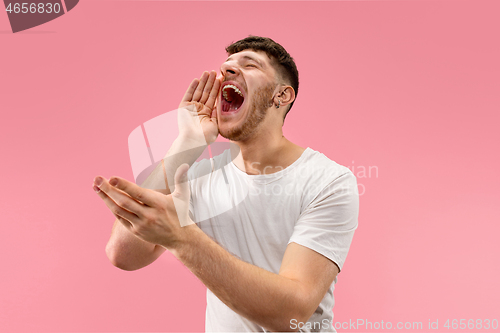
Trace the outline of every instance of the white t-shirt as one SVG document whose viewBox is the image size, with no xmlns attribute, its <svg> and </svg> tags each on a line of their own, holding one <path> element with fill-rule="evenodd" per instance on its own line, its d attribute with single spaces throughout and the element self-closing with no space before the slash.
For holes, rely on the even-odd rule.
<svg viewBox="0 0 500 333">
<path fill-rule="evenodd" d="M 188 173 L 191 192 L 190 212 L 193 219 L 203 231 L 227 250 L 242 260 L 272 272 L 278 274 L 284 253 L 288 244 L 293 242 L 309 248 L 332 260 L 342 270 L 358 221 L 359 198 L 356 179 L 352 172 L 346 167 L 338 164 L 317 151 L 307 148 L 295 162 L 283 170 L 271 174 L 249 175 L 237 167 L 231 160 L 231 154 L 229 149 L 211 159 L 194 163 Z M 234 312 L 207 288 L 206 332 L 265 332 L 265 329 Z M 301 332 L 336 332 L 332 326 L 334 298 L 333 293 L 336 278 L 308 323 L 291 322 L 291 328 L 302 327 Z"/>
</svg>

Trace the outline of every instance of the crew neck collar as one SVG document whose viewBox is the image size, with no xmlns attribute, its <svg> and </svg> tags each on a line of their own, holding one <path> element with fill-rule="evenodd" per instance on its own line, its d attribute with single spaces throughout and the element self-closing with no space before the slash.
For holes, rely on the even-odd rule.
<svg viewBox="0 0 500 333">
<path fill-rule="evenodd" d="M 250 175 L 245 172 L 241 170 L 236 166 L 232 159 L 230 162 L 231 167 L 235 169 L 236 173 L 250 180 L 267 183 L 277 180 L 281 178 L 286 174 L 290 172 L 306 158 L 309 154 L 313 152 L 312 148 L 307 147 L 302 153 L 299 158 L 298 158 L 291 164 L 285 168 L 276 172 L 269 174 L 264 174 Z M 231 155 L 229 152 L 228 159 L 231 159 Z"/>
</svg>

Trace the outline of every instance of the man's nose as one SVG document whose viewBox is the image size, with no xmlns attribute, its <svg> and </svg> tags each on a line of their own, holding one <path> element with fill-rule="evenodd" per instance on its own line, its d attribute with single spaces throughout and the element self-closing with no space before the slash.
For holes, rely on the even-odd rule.
<svg viewBox="0 0 500 333">
<path fill-rule="evenodd" d="M 238 67 L 231 63 L 223 63 L 221 67 L 221 72 L 224 77 L 233 77 L 238 75 L 239 74 L 239 70 Z"/>
</svg>

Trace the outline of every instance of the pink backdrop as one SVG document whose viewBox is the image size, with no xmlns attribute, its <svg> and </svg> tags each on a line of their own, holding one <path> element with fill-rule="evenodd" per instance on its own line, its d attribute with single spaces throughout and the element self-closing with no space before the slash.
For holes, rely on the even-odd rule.
<svg viewBox="0 0 500 333">
<path fill-rule="evenodd" d="M 126 142 L 131 131 L 146 121 L 175 108 L 191 80 L 205 70 L 218 69 L 225 58 L 224 46 L 250 34 L 269 36 L 284 45 L 295 58 L 300 72 L 301 85 L 296 104 L 286 120 L 284 134 L 297 144 L 319 150 L 332 159 L 351 168 L 358 177 L 361 192 L 359 226 L 336 290 L 335 322 L 422 322 L 425 330 L 429 321 L 439 320 L 439 332 L 464 331 L 443 328 L 446 319 L 500 319 L 499 253 L 499 128 L 500 92 L 499 1 L 471 1 L 237 2 L 102 1 L 83 0 L 71 12 L 49 23 L 12 35 L 5 11 L 0 12 L 0 29 L 1 199 L 2 226 L 0 234 L 0 331 L 23 332 L 204 331 L 205 288 L 192 273 L 168 253 L 142 271 L 124 272 L 111 265 L 104 252 L 114 217 L 91 188 L 94 175 L 133 177 Z M 361 327 L 341 330 L 355 332 L 382 331 Z"/>
</svg>

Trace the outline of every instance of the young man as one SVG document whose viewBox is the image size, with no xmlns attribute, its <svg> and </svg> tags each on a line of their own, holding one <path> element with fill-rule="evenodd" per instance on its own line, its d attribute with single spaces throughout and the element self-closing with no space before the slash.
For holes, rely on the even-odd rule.
<svg viewBox="0 0 500 333">
<path fill-rule="evenodd" d="M 282 133 L 283 122 L 298 93 L 298 74 L 294 61 L 282 46 L 267 38 L 251 36 L 226 47 L 229 57 L 221 66 L 221 77 L 216 78 L 216 72 L 206 73 L 193 81 L 181 102 L 179 110 L 179 135 L 161 164 L 141 187 L 118 177 L 108 180 L 96 176 L 94 189 L 117 217 L 106 250 L 113 265 L 126 270 L 135 270 L 152 263 L 167 249 L 188 267 L 207 287 L 206 331 L 335 331 L 332 325 L 333 289 L 348 252 L 358 221 L 358 194 L 356 180 L 351 171 L 310 148 L 303 148 L 287 140 Z M 213 143 L 219 134 L 231 141 L 231 148 L 208 160 L 195 162 L 207 145 Z M 175 183 L 175 191 L 167 185 Z"/>
</svg>

